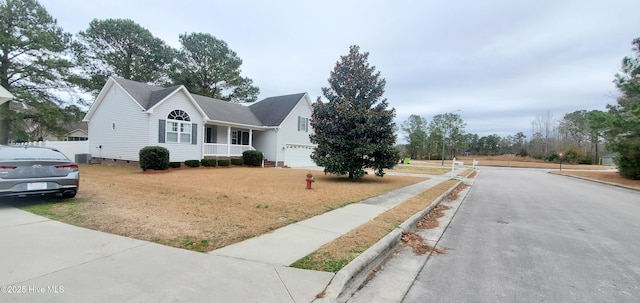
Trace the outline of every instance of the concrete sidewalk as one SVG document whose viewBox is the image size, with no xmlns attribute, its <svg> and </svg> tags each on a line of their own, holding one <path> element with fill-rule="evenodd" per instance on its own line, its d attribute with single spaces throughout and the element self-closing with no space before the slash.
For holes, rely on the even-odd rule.
<svg viewBox="0 0 640 303">
<path fill-rule="evenodd" d="M 359 203 L 354 203 L 309 219 L 285 226 L 272 232 L 212 251 L 210 255 L 225 256 L 288 266 L 318 249 L 323 245 L 332 241 L 374 218 L 397 205 L 409 199 L 442 182 L 442 177 L 434 177 L 413 185 L 392 191 L 386 194 L 368 199 Z"/>
<path fill-rule="evenodd" d="M 335 274 L 331 273 L 296 269 L 287 266 L 350 230 L 450 177 L 448 173 L 442 176 L 430 176 L 429 180 L 281 228 L 271 233 L 205 254 L 166 246 L 64 224 L 4 205 L 0 200 L 0 236 L 3 242 L 0 263 L 0 302 L 175 302 L 179 301 L 210 302 L 311 302 L 329 283 Z"/>
</svg>

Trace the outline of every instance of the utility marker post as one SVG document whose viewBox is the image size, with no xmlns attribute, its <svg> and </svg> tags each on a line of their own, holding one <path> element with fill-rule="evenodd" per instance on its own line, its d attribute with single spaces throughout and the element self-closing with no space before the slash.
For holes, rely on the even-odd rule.
<svg viewBox="0 0 640 303">
<path fill-rule="evenodd" d="M 562 171 L 562 162 L 564 155 L 564 153 L 563 152 L 559 152 L 558 154 L 560 161 L 560 171 Z"/>
</svg>

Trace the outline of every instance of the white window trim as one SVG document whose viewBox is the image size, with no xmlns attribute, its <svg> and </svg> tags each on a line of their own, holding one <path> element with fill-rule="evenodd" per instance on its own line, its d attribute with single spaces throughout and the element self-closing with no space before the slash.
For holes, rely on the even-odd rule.
<svg viewBox="0 0 640 303">
<path fill-rule="evenodd" d="M 165 135 L 165 143 L 176 143 L 191 144 L 192 140 L 191 138 L 192 134 L 192 123 L 188 121 L 180 120 L 166 120 Z M 176 134 L 176 141 L 170 140 L 169 136 L 170 132 Z M 186 134 L 190 135 L 186 141 L 182 141 L 182 135 Z M 177 123 L 177 131 L 173 131 L 172 123 Z"/>
<path fill-rule="evenodd" d="M 309 118 L 308 118 L 300 116 L 298 118 L 298 131 L 308 132 L 309 124 Z"/>
<path fill-rule="evenodd" d="M 249 137 L 251 136 L 251 132 L 243 130 L 232 130 L 231 133 L 231 139 L 230 141 L 232 145 L 242 145 L 247 146 L 251 144 L 251 140 L 250 138 L 248 144 L 243 144 L 243 133 L 247 133 Z M 235 144 L 234 142 L 235 139 Z"/>
</svg>

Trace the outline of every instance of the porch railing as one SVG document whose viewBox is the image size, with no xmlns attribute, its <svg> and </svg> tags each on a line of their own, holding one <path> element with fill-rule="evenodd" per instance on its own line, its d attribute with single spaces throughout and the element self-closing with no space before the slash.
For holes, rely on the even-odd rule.
<svg viewBox="0 0 640 303">
<path fill-rule="evenodd" d="M 222 156 L 226 157 L 233 156 L 242 156 L 243 151 L 251 150 L 255 150 L 255 148 L 249 145 L 220 144 L 214 143 L 204 143 L 204 156 Z"/>
</svg>

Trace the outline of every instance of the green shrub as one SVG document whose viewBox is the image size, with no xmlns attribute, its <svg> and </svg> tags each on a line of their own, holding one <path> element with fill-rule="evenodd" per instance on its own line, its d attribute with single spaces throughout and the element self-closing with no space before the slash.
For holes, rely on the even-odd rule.
<svg viewBox="0 0 640 303">
<path fill-rule="evenodd" d="M 208 158 L 206 158 L 201 160 L 201 165 L 207 167 L 215 167 L 217 162 L 216 159 Z"/>
<path fill-rule="evenodd" d="M 168 169 L 169 165 L 169 152 L 166 148 L 158 146 L 147 146 L 142 148 L 139 152 L 139 159 L 140 167 L 145 171 L 148 169 L 160 170 L 164 170 Z"/>
<path fill-rule="evenodd" d="M 191 167 L 199 167 L 200 165 L 200 161 L 198 160 L 186 160 L 185 163 L 186 166 Z"/>
<path fill-rule="evenodd" d="M 618 166 L 618 170 L 620 175 L 625 178 L 635 180 L 640 180 L 640 142 L 633 142 L 629 141 L 625 143 L 624 149 L 620 149 L 618 156 L 613 159 Z M 623 146 L 621 144 L 617 146 Z"/>
<path fill-rule="evenodd" d="M 262 164 L 263 157 L 263 153 L 259 151 L 255 150 L 249 150 L 244 152 L 243 153 L 243 163 L 247 165 L 254 166 L 261 166 Z"/>
<path fill-rule="evenodd" d="M 227 167 L 230 165 L 230 161 L 226 159 L 221 159 L 217 161 L 218 166 Z"/>
<path fill-rule="evenodd" d="M 169 162 L 169 167 L 172 168 L 179 168 L 181 167 L 181 163 L 179 162 Z"/>
<path fill-rule="evenodd" d="M 237 166 L 242 166 L 243 164 L 243 159 L 241 158 L 232 158 L 231 160 L 231 164 Z"/>
</svg>

